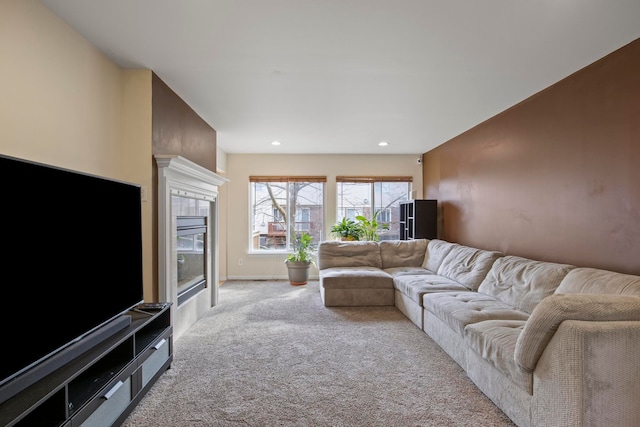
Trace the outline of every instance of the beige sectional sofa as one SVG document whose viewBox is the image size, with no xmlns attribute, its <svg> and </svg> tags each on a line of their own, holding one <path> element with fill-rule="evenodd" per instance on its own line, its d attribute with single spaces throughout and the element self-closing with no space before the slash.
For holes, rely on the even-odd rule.
<svg viewBox="0 0 640 427">
<path fill-rule="evenodd" d="M 324 241 L 318 247 L 321 298 L 326 306 L 394 305 L 456 361 L 478 387 L 519 426 L 640 426 L 640 277 L 603 270 L 529 259 L 438 240 L 421 240 L 405 241 L 353 242 Z"/>
</svg>

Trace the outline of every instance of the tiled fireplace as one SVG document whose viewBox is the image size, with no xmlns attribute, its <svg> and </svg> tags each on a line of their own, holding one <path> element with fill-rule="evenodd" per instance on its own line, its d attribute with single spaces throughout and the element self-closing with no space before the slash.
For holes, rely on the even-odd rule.
<svg viewBox="0 0 640 427">
<path fill-rule="evenodd" d="M 159 300 L 173 302 L 172 317 L 174 335 L 176 339 L 194 323 L 212 306 L 217 303 L 219 278 L 218 263 L 218 187 L 228 180 L 180 156 L 155 155 L 158 177 L 158 272 Z"/>
</svg>

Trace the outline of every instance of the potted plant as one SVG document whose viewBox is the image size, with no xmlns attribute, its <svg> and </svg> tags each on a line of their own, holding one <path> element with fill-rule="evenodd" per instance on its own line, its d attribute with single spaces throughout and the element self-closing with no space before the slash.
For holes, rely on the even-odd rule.
<svg viewBox="0 0 640 427">
<path fill-rule="evenodd" d="M 353 220 L 343 217 L 341 221 L 336 223 L 331 227 L 330 231 L 334 237 L 340 238 L 341 240 L 354 241 L 360 240 L 361 236 L 362 238 L 363 231 L 359 223 Z"/>
<path fill-rule="evenodd" d="M 370 220 L 364 216 L 360 215 L 356 216 L 358 223 L 359 228 L 362 230 L 362 239 L 372 241 L 379 241 L 379 230 L 389 230 L 389 224 L 383 223 L 378 223 L 377 218 L 380 212 L 378 209 L 374 214 Z"/>
<path fill-rule="evenodd" d="M 302 232 L 299 238 L 297 238 L 294 244 L 295 251 L 287 256 L 286 262 L 290 284 L 295 286 L 307 284 L 309 275 L 309 270 L 312 264 L 315 264 L 315 254 L 311 245 L 312 241 L 312 237 L 306 232 Z"/>
</svg>

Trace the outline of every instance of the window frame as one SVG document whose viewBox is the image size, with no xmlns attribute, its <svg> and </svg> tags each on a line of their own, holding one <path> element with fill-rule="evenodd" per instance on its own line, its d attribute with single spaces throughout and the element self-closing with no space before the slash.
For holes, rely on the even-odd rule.
<svg viewBox="0 0 640 427">
<path fill-rule="evenodd" d="M 284 254 L 292 252 L 295 241 L 292 233 L 298 234 L 302 232 L 308 232 L 312 237 L 316 246 L 324 238 L 326 211 L 326 177 L 322 176 L 249 176 L 250 189 L 249 212 L 249 240 L 248 245 L 250 254 Z M 282 200 L 283 194 L 285 201 L 277 206 L 271 203 L 269 214 L 256 212 L 256 206 L 260 203 L 256 201 L 256 184 L 280 183 L 284 186 L 276 198 Z M 306 183 L 315 185 L 320 184 L 317 188 L 320 192 L 315 204 L 298 206 L 298 200 L 293 211 L 290 210 L 292 204 L 291 200 L 295 185 L 300 183 Z M 278 241 L 268 242 L 272 222 L 285 220 L 285 224 L 280 224 L 280 230 L 284 227 L 283 234 L 278 236 Z M 273 217 L 274 221 L 270 221 L 265 233 L 263 233 L 265 225 L 263 219 L 260 228 L 256 227 L 258 215 Z M 277 208 L 286 210 L 286 218 L 281 213 Z M 315 205 L 318 211 L 314 216 L 312 212 Z M 285 219 L 293 218 L 293 224 Z M 269 248 L 268 245 L 274 244 L 276 248 Z M 298 221 L 304 219 L 306 214 L 308 221 Z M 307 214 L 303 213 L 306 208 Z M 297 210 L 302 208 L 302 212 Z"/>
</svg>

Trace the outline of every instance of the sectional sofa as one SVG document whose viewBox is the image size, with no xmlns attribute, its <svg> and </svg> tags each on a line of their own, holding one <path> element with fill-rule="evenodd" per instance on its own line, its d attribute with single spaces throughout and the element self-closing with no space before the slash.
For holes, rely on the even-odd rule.
<svg viewBox="0 0 640 427">
<path fill-rule="evenodd" d="M 321 298 L 326 307 L 394 305 L 457 362 L 481 391 L 485 394 L 519 426 L 560 427 L 577 426 L 640 426 L 640 277 L 603 270 L 529 259 L 440 240 L 419 239 L 406 241 L 354 242 L 324 241 L 317 247 Z"/>
</svg>

